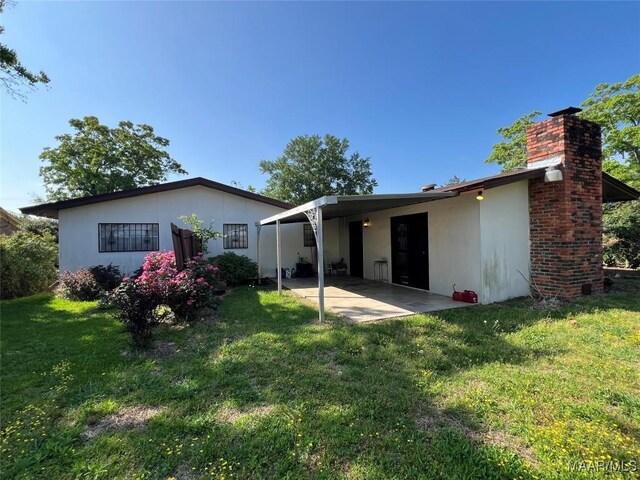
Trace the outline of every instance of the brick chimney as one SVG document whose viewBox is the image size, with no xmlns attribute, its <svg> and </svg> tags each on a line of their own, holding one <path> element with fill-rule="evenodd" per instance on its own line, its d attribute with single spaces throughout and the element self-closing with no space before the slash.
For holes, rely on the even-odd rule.
<svg viewBox="0 0 640 480">
<path fill-rule="evenodd" d="M 531 280 L 544 296 L 572 297 L 584 294 L 601 293 L 603 288 L 602 247 L 602 159 L 600 126 L 574 116 L 580 109 L 570 108 L 551 114 L 550 119 L 530 126 L 527 130 L 528 168 L 546 167 L 550 170 L 561 170 L 561 175 L 556 171 L 538 179 L 530 180 L 529 187 Z"/>
</svg>

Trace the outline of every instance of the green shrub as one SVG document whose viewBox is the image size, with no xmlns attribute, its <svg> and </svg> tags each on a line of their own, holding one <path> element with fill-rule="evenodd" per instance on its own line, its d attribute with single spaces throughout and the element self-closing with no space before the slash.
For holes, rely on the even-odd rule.
<svg viewBox="0 0 640 480">
<path fill-rule="evenodd" d="M 116 316 L 130 333 L 134 344 L 139 347 L 147 346 L 152 336 L 153 328 L 164 318 L 159 308 L 163 301 L 163 296 L 155 289 L 145 282 L 138 282 L 126 277 L 121 284 L 109 294 L 109 303 L 117 308 Z"/>
<path fill-rule="evenodd" d="M 63 272 L 59 277 L 59 283 L 55 293 L 62 297 L 71 300 L 88 301 L 97 300 L 102 290 L 100 286 L 90 271 L 86 269 L 80 269 L 72 272 Z"/>
<path fill-rule="evenodd" d="M 640 267 L 640 201 L 632 201 L 609 206 L 605 209 L 604 218 L 604 251 L 603 253 L 604 261 L 607 265 L 618 266 L 624 266 L 634 268 Z"/>
<path fill-rule="evenodd" d="M 30 295 L 47 290 L 55 281 L 57 272 L 56 267 L 58 248 L 53 237 L 47 234 L 39 235 L 29 232 L 19 231 L 9 236 L 0 235 L 0 276 L 1 280 L 0 295 L 2 299 L 21 297 Z"/>
<path fill-rule="evenodd" d="M 31 217 L 26 215 L 21 217 L 20 222 L 20 229 L 40 236 L 51 235 L 56 243 L 58 243 L 59 237 L 59 227 L 58 220 L 38 217 Z"/>
<path fill-rule="evenodd" d="M 113 264 L 109 264 L 108 266 L 100 265 L 93 266 L 89 268 L 89 271 L 101 289 L 107 291 L 113 290 L 115 288 L 122 282 L 122 276 L 118 266 L 114 266 Z"/>
<path fill-rule="evenodd" d="M 211 262 L 218 267 L 218 274 L 220 279 L 227 282 L 231 286 L 245 283 L 250 279 L 256 278 L 258 274 L 258 270 L 257 263 L 243 255 L 237 255 L 232 252 L 228 252 L 211 259 Z"/>
</svg>

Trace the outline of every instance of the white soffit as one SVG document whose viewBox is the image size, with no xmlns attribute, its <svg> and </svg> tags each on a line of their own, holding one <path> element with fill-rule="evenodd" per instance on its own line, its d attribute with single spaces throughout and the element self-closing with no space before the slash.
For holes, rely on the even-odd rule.
<svg viewBox="0 0 640 480">
<path fill-rule="evenodd" d="M 327 220 L 332 218 L 362 215 L 372 212 L 438 200 L 458 196 L 459 192 L 419 192 L 421 193 L 398 194 L 385 194 L 338 196 L 326 196 L 262 220 L 256 224 L 263 225 L 273 224 L 277 221 L 283 223 L 299 223 L 308 221 L 305 212 L 317 208 L 323 208 L 323 218 Z"/>
</svg>

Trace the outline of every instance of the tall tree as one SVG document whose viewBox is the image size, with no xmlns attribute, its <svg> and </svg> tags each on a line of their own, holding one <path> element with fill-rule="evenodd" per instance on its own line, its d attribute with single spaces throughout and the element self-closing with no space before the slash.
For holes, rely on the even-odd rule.
<svg viewBox="0 0 640 480">
<path fill-rule="evenodd" d="M 624 82 L 609 84 L 604 83 L 597 86 L 594 91 L 582 104 L 583 111 L 577 114 L 582 118 L 599 123 L 602 127 L 604 166 L 605 170 L 614 175 L 623 171 L 614 162 L 625 164 L 635 172 L 640 173 L 640 74 L 631 77 Z M 533 112 L 518 118 L 511 126 L 499 128 L 498 132 L 506 141 L 495 144 L 492 152 L 486 162 L 499 164 L 504 172 L 526 164 L 526 127 L 532 124 L 540 112 Z"/>
<path fill-rule="evenodd" d="M 265 160 L 260 162 L 260 172 L 271 175 L 262 194 L 295 204 L 301 204 L 326 195 L 352 195 L 372 193 L 377 181 L 372 177 L 370 157 L 361 157 L 357 151 L 348 156 L 349 144 L 347 138 L 341 139 L 328 134 L 323 137 L 316 135 L 299 136 L 291 140 L 286 146 L 282 155 L 273 161 Z"/>
<path fill-rule="evenodd" d="M 166 180 L 168 173 L 187 174 L 181 165 L 164 150 L 171 143 L 167 139 L 156 135 L 152 127 L 145 124 L 134 125 L 131 121 L 121 121 L 115 129 L 101 124 L 97 117 L 87 116 L 82 119 L 71 119 L 69 123 L 76 131 L 72 134 L 65 134 L 55 137 L 59 144 L 56 148 L 45 148 L 39 158 L 47 164 L 40 168 L 40 174 L 44 181 L 49 201 L 53 201 L 111 192 L 156 184 Z"/>
<path fill-rule="evenodd" d="M 534 111 L 519 117 L 511 126 L 498 128 L 497 132 L 504 140 L 494 145 L 490 156 L 486 159 L 486 163 L 495 163 L 502 167 L 502 171 L 506 172 L 525 165 L 527 160 L 526 139 L 526 128 L 534 123 L 537 116 L 542 114 L 538 111 Z"/>
<path fill-rule="evenodd" d="M 0 83 L 5 91 L 12 97 L 25 98 L 24 89 L 32 89 L 39 84 L 48 84 L 50 80 L 46 74 L 42 71 L 35 73 L 26 68 L 20 61 L 16 52 L 0 41 Z M 0 0 L 0 14 L 2 14 L 7 3 L 6 0 Z M 0 36 L 4 33 L 4 26 L 0 25 Z"/>
<path fill-rule="evenodd" d="M 583 111 L 577 114 L 582 118 L 596 122 L 602 126 L 603 170 L 613 176 L 636 188 L 640 188 L 640 74 L 630 77 L 627 81 L 611 84 L 601 83 L 582 104 Z M 640 200 L 626 203 L 605 205 L 603 211 L 604 243 L 604 256 L 605 262 L 612 265 L 619 264 L 637 268 L 640 264 L 640 224 L 637 217 L 640 210 Z M 499 164 L 504 172 L 526 164 L 527 155 L 526 146 L 526 128 L 540 112 L 533 112 L 519 118 L 511 126 L 498 129 L 505 141 L 494 145 L 492 152 L 486 162 Z"/>
<path fill-rule="evenodd" d="M 458 175 L 453 175 L 447 182 L 441 185 L 441 187 L 447 187 L 456 185 L 462 183 L 466 181 L 466 179 L 462 179 L 458 177 L 456 176 Z"/>
<path fill-rule="evenodd" d="M 640 173 L 640 74 L 636 74 L 625 81 L 609 85 L 605 83 L 598 85 L 593 92 L 582 104 L 583 110 L 579 115 L 583 118 L 600 124 L 602 128 L 603 144 L 603 154 L 606 159 L 619 159 L 627 163 L 636 171 Z"/>
</svg>

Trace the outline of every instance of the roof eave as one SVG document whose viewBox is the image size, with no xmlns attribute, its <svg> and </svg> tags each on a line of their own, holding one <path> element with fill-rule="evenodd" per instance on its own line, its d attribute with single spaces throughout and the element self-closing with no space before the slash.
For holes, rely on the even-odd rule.
<svg viewBox="0 0 640 480">
<path fill-rule="evenodd" d="M 20 208 L 21 213 L 51 218 L 57 218 L 60 210 L 127 198 L 197 186 L 202 186 L 281 208 L 286 209 L 292 208 L 294 205 L 255 193 L 229 186 L 201 177 L 182 180 L 132 189 L 54 202 Z"/>
</svg>

